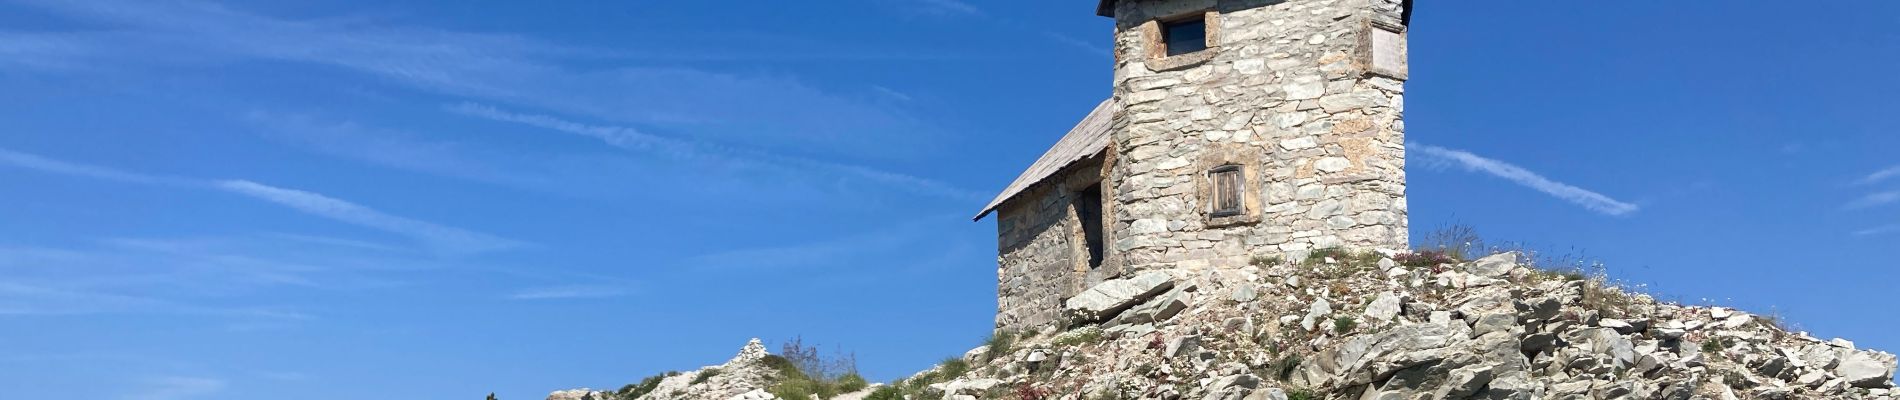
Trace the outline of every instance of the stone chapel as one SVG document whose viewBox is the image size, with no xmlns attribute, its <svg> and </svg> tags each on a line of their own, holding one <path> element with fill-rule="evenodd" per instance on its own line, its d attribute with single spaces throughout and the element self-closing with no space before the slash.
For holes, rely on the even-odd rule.
<svg viewBox="0 0 1900 400">
<path fill-rule="evenodd" d="M 1037 329 L 1059 321 L 1065 300 L 1104 280 L 1147 269 L 1241 268 L 1260 255 L 1299 259 L 1317 248 L 1404 249 L 1408 245 L 1404 163 L 1403 85 L 1407 78 L 1406 35 L 1412 0 L 1101 0 L 1096 13 L 1115 19 L 1113 95 L 1102 102 L 977 214 L 977 220 L 995 212 L 999 247 L 997 329 Z"/>
</svg>

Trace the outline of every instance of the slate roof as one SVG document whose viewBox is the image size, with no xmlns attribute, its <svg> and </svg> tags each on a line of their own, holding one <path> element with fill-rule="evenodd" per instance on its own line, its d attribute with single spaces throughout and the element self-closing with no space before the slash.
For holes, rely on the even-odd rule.
<svg viewBox="0 0 1900 400">
<path fill-rule="evenodd" d="M 1100 0 L 1098 4 L 1097 15 L 1105 17 L 1114 17 L 1114 8 L 1117 0 Z M 1413 6 L 1413 0 L 1402 0 L 1402 12 L 1401 14 L 1402 24 L 1409 26 L 1412 18 Z"/>
<path fill-rule="evenodd" d="M 1106 100 L 1101 103 L 1028 168 L 977 214 L 973 219 L 979 221 L 1006 201 L 1030 187 L 1048 178 L 1065 167 L 1085 158 L 1101 153 L 1108 145 L 1110 141 L 1109 131 L 1112 124 L 1115 107 L 1112 100 Z"/>
</svg>

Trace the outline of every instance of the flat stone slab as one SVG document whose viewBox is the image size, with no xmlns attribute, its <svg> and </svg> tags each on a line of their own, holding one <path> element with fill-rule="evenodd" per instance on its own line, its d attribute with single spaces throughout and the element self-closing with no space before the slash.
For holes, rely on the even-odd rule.
<svg viewBox="0 0 1900 400">
<path fill-rule="evenodd" d="M 1521 255 L 1516 252 L 1506 252 L 1481 258 L 1472 263 L 1469 268 L 1469 272 L 1474 275 L 1490 278 L 1496 278 L 1504 276 L 1517 266 L 1517 260 Z"/>
<path fill-rule="evenodd" d="M 1157 271 L 1147 271 L 1130 278 L 1106 281 L 1091 288 L 1065 302 L 1065 308 L 1071 312 L 1093 321 L 1101 321 L 1111 318 L 1124 311 L 1172 288 L 1174 284 L 1172 276 L 1165 272 Z"/>
</svg>

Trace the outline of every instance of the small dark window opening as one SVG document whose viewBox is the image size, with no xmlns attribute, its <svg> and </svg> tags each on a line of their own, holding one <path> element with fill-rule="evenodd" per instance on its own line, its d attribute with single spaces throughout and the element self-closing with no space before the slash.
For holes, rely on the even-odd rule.
<svg viewBox="0 0 1900 400">
<path fill-rule="evenodd" d="M 1245 192 L 1242 168 L 1237 165 L 1224 165 L 1210 170 L 1210 179 L 1212 183 L 1212 216 L 1221 217 L 1240 215 L 1244 213 L 1243 198 Z"/>
<path fill-rule="evenodd" d="M 1082 229 L 1087 251 L 1088 262 L 1089 268 L 1096 268 L 1102 266 L 1104 251 L 1102 197 L 1101 185 L 1097 183 L 1077 192 L 1074 198 L 1073 204 Z"/>
<path fill-rule="evenodd" d="M 1204 17 L 1196 16 L 1197 17 L 1169 22 L 1165 21 L 1161 23 L 1161 34 L 1166 47 L 1166 55 L 1172 56 L 1196 52 L 1207 49 L 1207 25 Z"/>
</svg>

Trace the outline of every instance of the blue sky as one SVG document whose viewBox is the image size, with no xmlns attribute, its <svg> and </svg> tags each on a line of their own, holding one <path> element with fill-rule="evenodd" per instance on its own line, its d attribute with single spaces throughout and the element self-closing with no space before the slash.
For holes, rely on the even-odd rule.
<svg viewBox="0 0 1900 400">
<path fill-rule="evenodd" d="M 777 342 L 795 336 L 854 352 L 872 379 L 894 379 L 975 345 L 989 331 L 994 304 L 994 225 L 967 218 L 1109 91 L 1109 20 L 1093 16 L 1093 3 L 956 0 L 852 0 L 829 2 L 627 2 L 549 5 L 529 2 L 244 2 L 0 0 L 0 372 L 0 396 L 9 398 L 190 399 L 473 399 L 493 391 L 508 399 L 537 399 L 561 387 L 615 387 L 653 373 L 720 362 L 751 336 Z M 1611 273 L 1674 300 L 1774 312 L 1815 334 L 1900 350 L 1890 312 L 1900 275 L 1900 137 L 1895 119 L 1900 34 L 1890 29 L 1900 4 L 1885 1 L 1735 2 L 1716 7 L 1670 2 L 1522 2 L 1495 0 L 1427 3 L 1414 20 L 1408 106 L 1410 203 L 1415 234 L 1454 222 L 1475 226 L 1491 239 L 1603 260 Z"/>
</svg>

